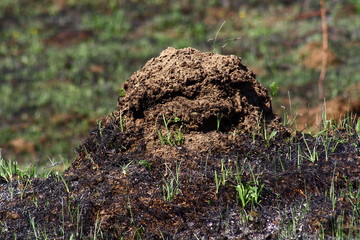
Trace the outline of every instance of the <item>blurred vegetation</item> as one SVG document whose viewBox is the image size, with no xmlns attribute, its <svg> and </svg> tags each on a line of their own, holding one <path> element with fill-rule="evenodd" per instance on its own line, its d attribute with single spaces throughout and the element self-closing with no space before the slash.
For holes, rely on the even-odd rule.
<svg viewBox="0 0 360 240">
<path fill-rule="evenodd" d="M 288 104 L 288 93 L 294 104 L 306 106 L 316 103 L 317 97 L 316 83 L 318 78 L 320 65 L 312 54 L 321 48 L 321 22 L 318 1 L 265 1 L 197 0 L 193 1 L 133 0 L 101 0 L 97 1 L 87 0 L 1 0 L 0 5 L 0 143 L 4 157 L 26 165 L 30 163 L 43 165 L 50 161 L 71 160 L 75 155 L 75 150 L 82 138 L 86 136 L 91 128 L 96 127 L 96 120 L 115 109 L 120 87 L 132 73 L 169 46 L 178 48 L 193 47 L 206 51 L 239 55 L 246 65 L 257 74 L 257 79 L 268 88 L 275 81 L 280 88 L 274 100 L 274 109 L 280 113 L 280 106 Z M 333 57 L 329 63 L 325 83 L 327 98 L 335 97 L 350 85 L 360 82 L 359 66 L 360 62 L 360 6 L 357 0 L 328 0 L 329 44 Z"/>
</svg>

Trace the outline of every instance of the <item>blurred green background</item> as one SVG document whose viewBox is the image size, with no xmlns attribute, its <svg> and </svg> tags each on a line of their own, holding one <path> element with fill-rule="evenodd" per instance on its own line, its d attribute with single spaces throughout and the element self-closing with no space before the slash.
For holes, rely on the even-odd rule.
<svg viewBox="0 0 360 240">
<path fill-rule="evenodd" d="M 193 47 L 203 51 L 209 51 L 240 56 L 245 64 L 256 73 L 258 80 L 267 87 L 274 81 L 281 88 L 273 103 L 275 111 L 280 114 L 289 103 L 289 95 L 294 106 L 311 106 L 317 102 L 317 84 L 321 63 L 321 20 L 318 1 L 268 1 L 194 0 L 190 1 L 136 0 L 0 0 L 0 146 L 4 158 L 16 161 L 21 165 L 35 164 L 44 165 L 54 162 L 71 162 L 76 153 L 76 148 L 101 116 L 106 115 L 116 107 L 119 90 L 128 77 L 142 66 L 152 57 L 158 56 L 160 52 L 169 46 L 178 48 Z M 327 98 L 335 97 L 348 87 L 360 81 L 360 1 L 356 0 L 326 0 L 330 51 L 325 86 Z"/>
</svg>

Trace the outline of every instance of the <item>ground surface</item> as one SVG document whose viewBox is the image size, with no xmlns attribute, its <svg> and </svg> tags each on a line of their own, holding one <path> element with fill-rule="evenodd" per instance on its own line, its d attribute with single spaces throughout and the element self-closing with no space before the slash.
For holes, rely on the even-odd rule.
<svg viewBox="0 0 360 240">
<path fill-rule="evenodd" d="M 101 119 L 78 149 L 78 156 L 64 175 L 54 175 L 45 179 L 18 177 L 7 183 L 4 178 L 0 188 L 0 215 L 1 233 L 6 239 L 43 238 L 58 239 L 62 238 L 135 239 L 330 239 L 356 239 L 360 236 L 359 221 L 359 184 L 360 168 L 359 135 L 350 121 L 346 126 L 328 130 L 316 137 L 302 134 L 284 126 L 273 112 L 268 90 L 256 81 L 254 74 L 234 55 L 221 55 L 188 48 L 178 50 L 169 47 L 157 57 L 150 60 L 128 80 L 113 112 Z"/>
</svg>

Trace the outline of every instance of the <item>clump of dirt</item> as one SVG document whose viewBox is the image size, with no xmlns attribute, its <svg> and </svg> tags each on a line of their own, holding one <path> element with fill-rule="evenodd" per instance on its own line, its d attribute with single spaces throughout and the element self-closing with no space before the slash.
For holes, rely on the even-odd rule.
<svg viewBox="0 0 360 240">
<path fill-rule="evenodd" d="M 228 131 L 234 129 L 248 129 L 255 125 L 262 115 L 265 119 L 270 120 L 275 118 L 271 108 L 271 102 L 267 89 L 257 82 L 253 73 L 241 64 L 241 59 L 233 55 L 227 56 L 211 53 L 203 53 L 197 50 L 190 48 L 180 50 L 169 48 L 160 54 L 160 56 L 151 60 L 139 71 L 134 74 L 125 85 L 127 95 L 119 101 L 119 108 L 129 120 L 129 124 L 146 125 L 146 129 L 153 130 L 162 120 L 162 114 L 166 117 L 173 116 L 180 118 L 184 124 L 184 131 L 210 132 L 217 129 L 217 118 L 221 118 L 221 130 Z"/>
<path fill-rule="evenodd" d="M 159 148 L 159 129 L 166 136 L 168 131 L 176 131 L 180 130 L 184 137 L 184 145 L 194 146 L 194 144 L 204 143 L 209 141 L 208 137 L 213 135 L 208 133 L 218 130 L 222 132 L 248 132 L 255 128 L 264 121 L 270 122 L 277 119 L 272 111 L 270 98 L 267 89 L 257 82 L 254 74 L 243 65 L 240 58 L 233 55 L 225 56 L 208 52 L 204 53 L 192 48 L 178 50 L 171 47 L 161 53 L 159 57 L 151 59 L 143 68 L 135 73 L 125 84 L 126 97 L 120 99 L 118 105 L 117 119 L 124 118 L 126 122 L 126 129 L 141 129 L 142 135 L 142 141 L 146 141 L 147 153 Z M 168 124 L 164 130 L 165 120 Z M 218 145 L 213 143 L 212 147 Z"/>
<path fill-rule="evenodd" d="M 42 180 L 19 180 L 0 185 L 0 222 L 6 222 L 5 236 L 23 238 L 42 235 L 34 226 L 44 226 L 46 237 L 118 239 L 194 239 L 277 239 L 282 237 L 312 239 L 321 231 L 325 234 L 332 234 L 337 217 L 343 217 L 344 224 L 351 224 L 352 209 L 351 202 L 339 199 L 335 207 L 329 199 L 322 197 L 330 188 L 339 193 L 350 184 L 356 190 L 359 179 L 359 139 L 354 135 L 347 136 L 347 143 L 329 139 L 326 146 L 332 149 L 332 155 L 325 154 L 323 146 L 315 138 L 297 133 L 293 134 L 279 123 L 279 119 L 272 111 L 270 98 L 267 90 L 256 81 L 254 74 L 243 65 L 240 58 L 232 55 L 227 56 L 211 53 L 204 53 L 191 48 L 180 49 L 168 48 L 132 76 L 124 86 L 126 94 L 119 98 L 117 109 L 101 120 L 78 149 L 78 156 L 63 176 L 56 176 Z M 310 152 L 301 153 L 301 149 L 311 149 L 320 153 L 314 159 Z M 287 233 L 289 223 L 295 233 Z M 292 224 L 296 214 L 297 227 Z M 249 191 L 242 200 L 244 193 L 241 189 Z M 7 188 L 13 189 L 11 195 Z M 350 227 L 348 231 L 355 231 Z"/>
</svg>

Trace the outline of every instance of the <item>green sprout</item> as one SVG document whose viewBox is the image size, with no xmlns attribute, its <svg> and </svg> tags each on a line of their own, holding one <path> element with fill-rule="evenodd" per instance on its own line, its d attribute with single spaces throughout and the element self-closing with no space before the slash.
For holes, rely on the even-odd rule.
<svg viewBox="0 0 360 240">
<path fill-rule="evenodd" d="M 259 198 L 260 195 L 264 186 L 264 184 L 259 185 L 254 182 L 250 181 L 249 183 L 248 181 L 245 185 L 241 182 L 237 185 L 235 187 L 236 190 L 241 203 L 241 205 L 244 209 L 246 207 L 248 203 L 257 204 L 259 204 L 260 203 Z"/>
<path fill-rule="evenodd" d="M 145 160 L 141 160 L 140 159 L 139 164 L 145 166 L 146 169 L 150 170 L 151 168 L 151 166 L 149 162 Z"/>
<path fill-rule="evenodd" d="M 231 169 L 229 169 L 225 166 L 224 161 L 224 159 L 222 159 L 221 162 L 221 175 L 218 174 L 216 170 L 215 169 L 214 176 L 216 188 L 216 193 L 219 193 L 219 190 L 220 186 L 225 186 L 227 181 L 229 177 L 232 173 Z"/>
<path fill-rule="evenodd" d="M 175 173 L 165 164 L 166 170 L 167 171 L 169 172 L 171 177 L 167 179 L 164 178 L 163 180 L 164 182 L 162 188 L 163 186 L 163 197 L 165 201 L 169 202 L 173 200 L 176 195 L 180 193 L 180 177 L 179 179 L 180 173 L 180 165 L 182 164 L 176 164 Z"/>
<path fill-rule="evenodd" d="M 272 82 L 270 85 L 270 88 L 271 92 L 270 90 L 270 95 L 273 97 L 277 95 L 279 87 L 278 86 L 276 82 Z"/>
<path fill-rule="evenodd" d="M 264 122 L 263 135 L 265 142 L 266 147 L 270 147 L 270 143 L 273 138 L 275 138 L 275 136 L 276 136 L 278 132 L 275 130 L 271 131 L 271 132 L 269 135 L 266 128 L 265 120 Z"/>
<path fill-rule="evenodd" d="M 166 144 L 171 146 L 180 145 L 184 142 L 184 138 L 182 132 L 183 124 L 181 123 L 181 126 L 174 132 L 170 130 L 169 125 L 172 122 L 177 123 L 181 122 L 181 120 L 180 118 L 176 117 L 174 119 L 170 118 L 169 120 L 166 119 L 164 115 L 163 116 L 163 120 L 165 127 L 166 133 L 164 136 L 163 133 L 159 128 L 158 133 L 161 145 L 166 145 Z"/>
<path fill-rule="evenodd" d="M 360 118 L 358 118 L 355 129 L 358 136 L 359 138 L 360 136 Z"/>
<path fill-rule="evenodd" d="M 126 94 L 126 92 L 124 88 L 120 88 L 119 91 L 119 97 L 124 97 Z"/>
<path fill-rule="evenodd" d="M 121 132 L 124 132 L 125 128 L 125 117 L 124 119 L 123 114 L 121 110 L 120 109 L 119 122 L 119 127 Z"/>
</svg>

